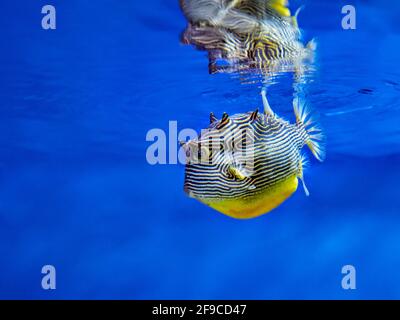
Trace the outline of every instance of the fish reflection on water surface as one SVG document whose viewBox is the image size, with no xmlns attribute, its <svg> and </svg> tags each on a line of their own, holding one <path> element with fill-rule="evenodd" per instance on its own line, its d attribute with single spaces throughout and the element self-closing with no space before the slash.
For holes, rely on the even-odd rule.
<svg viewBox="0 0 400 320">
<path fill-rule="evenodd" d="M 277 0 L 180 0 L 181 7 L 188 21 L 188 25 L 182 36 L 182 43 L 191 44 L 199 49 L 208 51 L 209 57 L 209 73 L 226 72 L 237 72 L 247 70 L 260 70 L 265 74 L 280 72 L 294 71 L 301 75 L 308 67 L 308 63 L 312 63 L 316 46 L 313 40 L 306 45 L 301 42 L 301 32 L 297 23 L 298 9 L 293 17 L 287 6 L 287 1 Z M 221 59 L 227 61 L 229 65 L 221 65 L 217 62 Z"/>
</svg>

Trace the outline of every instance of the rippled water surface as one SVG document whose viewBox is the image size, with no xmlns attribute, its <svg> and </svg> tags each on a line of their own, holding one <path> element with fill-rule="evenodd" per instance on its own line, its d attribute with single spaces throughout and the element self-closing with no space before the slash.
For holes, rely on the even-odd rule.
<svg viewBox="0 0 400 320">
<path fill-rule="evenodd" d="M 311 195 L 308 199 L 301 190 L 275 211 L 258 219 L 243 221 L 230 219 L 185 196 L 183 189 L 183 165 L 150 166 L 146 160 L 146 133 L 153 128 L 168 130 L 168 121 L 177 120 L 179 129 L 207 127 L 210 110 L 217 114 L 247 112 L 261 106 L 259 77 L 209 73 L 206 53 L 181 45 L 178 38 L 187 24 L 175 0 L 154 0 L 145 4 L 140 1 L 52 1 L 57 10 L 57 31 L 43 31 L 40 26 L 42 2 L 32 1 L 0 3 L 0 32 L 2 37 L 0 91 L 0 298 L 182 298 L 206 299 L 325 298 L 400 298 L 400 199 L 398 190 L 400 150 L 400 71 L 399 67 L 400 29 L 397 21 L 400 5 L 392 0 L 383 7 L 380 1 L 353 1 L 357 11 L 357 30 L 341 29 L 343 1 L 291 1 L 292 8 L 307 4 L 299 18 L 305 40 L 315 37 L 318 44 L 315 70 L 308 75 L 303 90 L 313 110 L 317 112 L 327 137 L 327 160 L 321 164 L 313 161 L 305 176 Z M 292 121 L 293 73 L 283 73 L 271 79 L 268 89 L 270 102 L 276 113 Z M 41 290 L 41 266 L 51 264 L 57 267 L 57 289 L 52 292 Z M 341 288 L 341 267 L 349 263 L 357 268 L 357 290 L 346 291 Z"/>
</svg>

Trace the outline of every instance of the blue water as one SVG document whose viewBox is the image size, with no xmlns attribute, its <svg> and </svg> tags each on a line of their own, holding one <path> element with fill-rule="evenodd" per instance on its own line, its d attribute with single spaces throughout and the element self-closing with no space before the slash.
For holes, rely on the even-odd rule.
<svg viewBox="0 0 400 320">
<path fill-rule="evenodd" d="M 210 110 L 217 114 L 246 112 L 260 105 L 259 82 L 243 82 L 232 74 L 208 75 L 206 53 L 179 44 L 179 36 L 187 24 L 175 0 L 132 1 L 89 0 L 51 1 L 57 10 L 57 30 L 41 30 L 41 1 L 1 1 L 0 6 L 0 32 L 2 43 L 0 54 L 0 298 L 81 299 L 309 299 L 400 298 L 400 197 L 399 193 L 400 129 L 400 72 L 399 68 L 400 30 L 398 19 L 400 7 L 397 1 L 352 1 L 357 10 L 357 30 L 342 30 L 341 25 L 343 1 L 291 1 L 292 8 L 307 4 L 299 19 L 306 40 L 316 37 L 318 44 L 317 67 L 307 85 L 307 99 L 320 118 L 327 137 L 327 159 L 322 165 L 312 160 L 306 179 L 311 195 L 308 199 L 301 190 L 276 210 L 257 219 L 242 221 L 231 219 L 185 196 L 183 189 L 184 167 L 180 165 L 149 165 L 146 160 L 146 133 L 153 128 L 168 130 L 168 121 L 176 119 L 179 128 L 203 129 L 207 124 Z M 292 119 L 293 74 L 281 74 L 269 88 L 270 103 L 280 115 Z M 48 264 L 56 266 L 57 290 L 41 289 L 41 267 Z M 341 268 L 348 263 L 356 268 L 357 290 L 343 290 Z"/>
</svg>

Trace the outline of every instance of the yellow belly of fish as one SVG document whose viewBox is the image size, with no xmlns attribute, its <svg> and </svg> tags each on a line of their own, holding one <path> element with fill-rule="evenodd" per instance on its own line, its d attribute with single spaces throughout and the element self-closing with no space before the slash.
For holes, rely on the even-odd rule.
<svg viewBox="0 0 400 320">
<path fill-rule="evenodd" d="M 244 199 L 233 199 L 218 201 L 206 202 L 207 205 L 220 212 L 233 218 L 240 219 L 248 219 L 257 217 L 267 213 L 281 204 L 297 190 L 298 184 L 298 179 L 296 175 L 289 178 L 278 183 L 272 188 L 266 189 L 262 192 L 257 194 L 253 197 L 249 197 Z"/>
</svg>

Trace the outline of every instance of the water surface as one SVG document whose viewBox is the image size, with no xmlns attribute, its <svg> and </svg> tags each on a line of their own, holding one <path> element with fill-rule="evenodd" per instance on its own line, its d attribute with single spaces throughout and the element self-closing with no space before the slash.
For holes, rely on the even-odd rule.
<svg viewBox="0 0 400 320">
<path fill-rule="evenodd" d="M 306 7 L 298 19 L 306 40 L 316 37 L 318 44 L 316 68 L 306 85 L 307 100 L 319 116 L 327 137 L 327 161 L 321 164 L 313 160 L 305 176 L 311 195 L 308 199 L 300 189 L 291 199 L 269 214 L 255 220 L 237 221 L 224 216 L 185 196 L 183 192 L 183 165 L 150 166 L 146 161 L 146 133 L 153 128 L 168 129 L 168 121 L 177 120 L 179 127 L 199 130 L 207 125 L 210 110 L 216 114 L 245 112 L 261 106 L 259 81 L 242 82 L 233 74 L 208 75 L 206 54 L 179 43 L 179 36 L 187 24 L 175 0 L 154 0 L 145 4 L 138 1 L 52 1 L 57 9 L 57 31 L 43 31 L 40 26 L 42 2 L 33 0 L 2 3 L 0 26 L 3 43 L 1 52 L 0 111 L 0 298 L 98 298 L 169 299 L 366 298 L 400 298 L 400 225 L 398 188 L 400 151 L 399 107 L 400 77 L 398 58 L 400 31 L 397 20 L 400 7 L 395 0 L 383 5 L 378 1 L 354 1 L 357 11 L 357 29 L 344 31 L 341 27 L 343 1 L 291 1 L 293 9 L 305 2 Z M 277 75 L 269 89 L 270 102 L 276 112 L 292 121 L 293 73 Z M 41 266 L 51 264 L 57 267 L 57 290 L 48 292 L 41 289 Z M 357 290 L 347 292 L 341 288 L 341 267 L 348 263 L 357 268 Z"/>
</svg>

